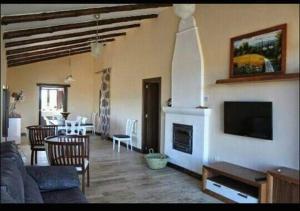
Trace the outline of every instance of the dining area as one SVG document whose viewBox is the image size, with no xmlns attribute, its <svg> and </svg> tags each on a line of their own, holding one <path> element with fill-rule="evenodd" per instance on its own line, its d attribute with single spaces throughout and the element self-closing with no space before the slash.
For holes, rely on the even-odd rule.
<svg viewBox="0 0 300 211">
<path fill-rule="evenodd" d="M 90 183 L 90 136 L 82 133 L 78 130 L 73 130 L 69 128 L 65 128 L 68 133 L 62 134 L 59 133 L 59 128 L 63 126 L 55 125 L 38 125 L 34 126 L 27 126 L 28 134 L 28 138 L 30 145 L 31 152 L 30 159 L 30 163 L 32 166 L 36 165 L 40 165 L 39 160 L 38 152 L 42 152 L 46 153 L 46 157 L 48 165 L 53 166 L 74 166 L 78 174 L 81 175 L 82 192 L 85 193 L 85 186 L 89 187 Z"/>
</svg>

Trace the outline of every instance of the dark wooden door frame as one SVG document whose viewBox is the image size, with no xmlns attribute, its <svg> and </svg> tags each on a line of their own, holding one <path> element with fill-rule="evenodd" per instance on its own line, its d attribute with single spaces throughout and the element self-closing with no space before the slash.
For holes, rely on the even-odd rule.
<svg viewBox="0 0 300 211">
<path fill-rule="evenodd" d="M 41 83 L 37 83 L 37 85 L 39 89 L 39 118 L 38 122 L 39 120 L 39 126 L 41 123 L 41 93 L 42 87 L 59 88 L 64 88 L 65 97 L 64 100 L 63 105 L 64 103 L 64 107 L 63 111 L 66 112 L 67 112 L 68 102 L 68 88 L 71 86 L 68 84 L 53 84 Z"/>
<path fill-rule="evenodd" d="M 158 149 L 160 152 L 161 139 L 160 141 L 161 131 L 161 77 L 157 77 L 155 78 L 143 79 L 142 88 L 142 109 L 142 144 L 141 151 L 144 153 L 149 153 L 144 151 L 145 141 L 145 111 L 144 107 L 145 99 L 145 91 L 146 93 L 145 84 L 148 83 L 157 83 L 159 87 L 159 112 L 158 123 L 159 121 L 158 128 Z"/>
</svg>

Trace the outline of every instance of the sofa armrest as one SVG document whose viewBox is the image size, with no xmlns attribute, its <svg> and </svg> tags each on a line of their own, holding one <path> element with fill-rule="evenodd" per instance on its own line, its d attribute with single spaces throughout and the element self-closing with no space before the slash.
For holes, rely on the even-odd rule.
<svg viewBox="0 0 300 211">
<path fill-rule="evenodd" d="M 26 166 L 27 173 L 35 180 L 38 185 L 41 192 L 45 191 L 58 190 L 64 189 L 75 188 L 80 186 L 80 182 L 78 176 L 78 174 L 75 167 L 71 166 Z"/>
</svg>

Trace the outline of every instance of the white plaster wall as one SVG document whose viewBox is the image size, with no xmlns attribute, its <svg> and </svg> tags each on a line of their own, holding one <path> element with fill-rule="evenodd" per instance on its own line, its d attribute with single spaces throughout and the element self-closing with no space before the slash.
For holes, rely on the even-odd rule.
<svg viewBox="0 0 300 211">
<path fill-rule="evenodd" d="M 206 105 L 213 109 L 210 117 L 211 125 L 209 134 L 211 143 L 210 156 L 255 169 L 265 169 L 269 166 L 282 165 L 299 169 L 299 81 L 250 83 L 230 85 L 216 85 L 215 80 L 229 78 L 229 54 L 230 38 L 247 33 L 285 23 L 288 25 L 287 36 L 287 72 L 299 72 L 299 5 L 285 4 L 235 4 L 231 5 L 213 4 L 198 4 L 194 15 L 197 22 L 198 30 L 204 56 L 204 68 L 205 94 L 208 98 Z M 110 45 L 99 60 L 100 64 L 95 66 L 97 70 L 106 67 L 112 67 L 111 89 L 112 119 L 112 126 L 111 133 L 118 133 L 124 131 L 127 116 L 138 119 L 138 140 L 134 145 L 140 148 L 141 144 L 142 79 L 146 78 L 162 76 L 162 107 L 171 95 L 171 67 L 174 48 L 175 35 L 178 28 L 178 20 L 171 9 L 166 9 L 156 20 L 143 22 L 142 27 L 129 32 L 127 36 Z M 224 100 L 268 100 L 273 102 L 274 114 L 274 141 L 269 141 L 224 134 L 223 129 L 223 110 L 222 106 Z M 164 135 L 164 115 L 161 116 L 162 142 Z"/>
<path fill-rule="evenodd" d="M 287 23 L 287 65 L 286 72 L 290 73 L 295 72 L 299 72 L 299 5 L 246 5 L 201 5 L 197 7 L 196 18 L 203 49 L 205 62 L 205 93 L 208 98 L 206 105 L 212 108 L 211 117 L 210 137 L 211 143 L 210 154 L 210 158 L 215 158 L 219 160 L 223 160 L 258 170 L 265 170 L 273 166 L 284 166 L 299 169 L 299 81 L 279 81 L 255 83 L 216 85 L 215 81 L 219 79 L 224 79 L 229 77 L 229 46 L 230 38 L 236 36 L 277 25 Z M 223 101 L 269 101 L 273 102 L 273 141 L 226 134 L 223 131 Z"/>
<path fill-rule="evenodd" d="M 179 25 L 179 29 L 176 35 L 176 39 L 173 58 L 172 63 L 172 80 L 171 84 L 172 88 L 172 107 L 183 107 L 194 108 L 202 104 L 203 100 L 203 67 L 202 62 L 203 60 L 201 47 L 196 22 L 193 17 L 189 17 L 191 18 L 185 20 L 181 20 Z M 193 90 L 199 90 L 196 92 Z"/>
</svg>

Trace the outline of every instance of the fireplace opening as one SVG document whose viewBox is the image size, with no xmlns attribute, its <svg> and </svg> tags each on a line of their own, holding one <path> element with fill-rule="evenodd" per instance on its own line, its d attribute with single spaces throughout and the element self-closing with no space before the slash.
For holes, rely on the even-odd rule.
<svg viewBox="0 0 300 211">
<path fill-rule="evenodd" d="M 193 128 L 192 126 L 188 125 L 179 124 L 173 123 L 173 149 L 187 153 L 192 154 Z"/>
</svg>

